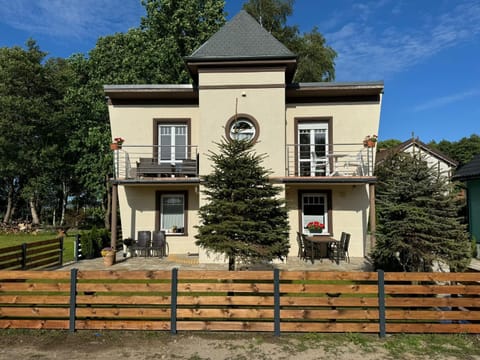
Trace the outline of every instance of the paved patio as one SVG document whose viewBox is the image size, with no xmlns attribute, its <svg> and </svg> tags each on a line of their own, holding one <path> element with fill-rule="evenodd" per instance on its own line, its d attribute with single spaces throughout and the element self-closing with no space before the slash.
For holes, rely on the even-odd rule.
<svg viewBox="0 0 480 360">
<path fill-rule="evenodd" d="M 102 258 L 86 260 L 82 260 L 76 263 L 71 263 L 67 264 L 58 270 L 68 270 L 75 268 L 82 270 L 170 270 L 174 268 L 196 270 L 228 270 L 228 264 L 198 264 L 198 256 L 191 256 L 187 254 L 170 254 L 167 258 L 149 257 L 134 257 L 124 258 L 121 250 L 116 255 L 116 264 L 108 267 L 104 265 Z M 264 264 L 244 266 L 240 269 L 249 270 L 267 270 L 275 268 L 294 271 L 303 270 L 334 271 L 373 271 L 370 262 L 364 258 L 351 258 L 350 264 L 342 260 L 339 265 L 327 259 L 317 260 L 313 263 L 301 260 L 296 257 L 289 257 L 286 263 L 272 264 Z"/>
</svg>

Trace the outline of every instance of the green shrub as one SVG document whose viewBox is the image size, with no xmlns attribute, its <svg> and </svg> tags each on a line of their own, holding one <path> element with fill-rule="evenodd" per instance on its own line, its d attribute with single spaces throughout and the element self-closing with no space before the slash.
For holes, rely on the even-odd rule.
<svg viewBox="0 0 480 360">
<path fill-rule="evenodd" d="M 101 256 L 101 250 L 106 247 L 110 246 L 110 235 L 107 229 L 98 229 L 94 226 L 91 230 L 82 234 L 80 240 L 81 242 L 82 254 L 86 259 L 90 259 Z"/>
</svg>

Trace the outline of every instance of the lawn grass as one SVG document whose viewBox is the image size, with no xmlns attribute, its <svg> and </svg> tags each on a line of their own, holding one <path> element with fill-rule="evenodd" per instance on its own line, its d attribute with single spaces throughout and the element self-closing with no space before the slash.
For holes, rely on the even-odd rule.
<svg viewBox="0 0 480 360">
<path fill-rule="evenodd" d="M 2 248 L 18 245 L 20 245 L 23 243 L 32 243 L 47 240 L 55 239 L 59 235 L 55 232 L 43 232 L 36 234 L 23 233 L 11 234 L 0 234 L 0 252 Z M 64 239 L 64 247 L 63 262 L 65 263 L 70 262 L 74 260 L 74 246 L 75 234 L 69 233 Z"/>
</svg>

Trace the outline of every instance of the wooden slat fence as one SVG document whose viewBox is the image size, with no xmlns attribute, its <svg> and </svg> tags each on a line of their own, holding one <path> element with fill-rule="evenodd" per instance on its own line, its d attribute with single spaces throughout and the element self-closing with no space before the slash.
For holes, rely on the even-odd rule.
<svg viewBox="0 0 480 360">
<path fill-rule="evenodd" d="M 62 266 L 63 262 L 64 239 L 62 236 L 54 239 L 34 242 L 30 243 L 24 243 L 20 245 L 0 248 L 0 270 L 16 270 L 39 269 L 44 269 Z"/>
<path fill-rule="evenodd" d="M 80 329 L 164 330 L 174 333 L 178 331 L 251 331 L 274 332 L 277 336 L 282 332 L 358 332 L 386 334 L 399 332 L 430 333 L 480 333 L 480 273 L 398 273 L 368 272 L 273 271 L 191 271 L 174 269 L 170 271 L 73 271 L 0 271 L 0 328 Z"/>
</svg>

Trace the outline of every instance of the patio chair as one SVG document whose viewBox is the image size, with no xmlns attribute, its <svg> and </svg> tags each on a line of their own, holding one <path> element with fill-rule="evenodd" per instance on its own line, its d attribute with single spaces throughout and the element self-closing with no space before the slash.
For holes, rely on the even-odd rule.
<svg viewBox="0 0 480 360">
<path fill-rule="evenodd" d="M 302 235 L 300 232 L 297 232 L 297 236 L 298 252 L 298 258 L 305 260 L 306 256 L 305 250 L 305 246 Z"/>
<path fill-rule="evenodd" d="M 330 249 L 330 258 L 332 261 L 343 260 L 350 262 L 349 254 L 348 251 L 351 234 L 343 232 L 342 233 L 339 243 L 333 243 L 331 248 Z"/>
<path fill-rule="evenodd" d="M 135 255 L 138 256 L 139 254 L 143 254 L 145 258 L 148 254 L 148 250 L 150 246 L 151 236 L 151 232 L 149 231 L 138 231 L 137 236 L 138 237 L 136 243 L 132 246 L 132 250 L 133 250 Z"/>
<path fill-rule="evenodd" d="M 304 260 L 308 260 L 309 258 L 313 265 L 317 252 L 317 244 L 316 244 L 309 240 L 305 234 L 301 234 L 301 237 L 304 249 Z"/>
<path fill-rule="evenodd" d="M 168 245 L 166 241 L 166 238 L 165 231 L 161 230 L 163 231 L 154 231 L 152 235 L 152 243 L 150 247 L 150 251 L 152 255 L 152 256 L 157 255 L 159 257 L 163 257 L 168 256 Z"/>
</svg>

